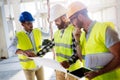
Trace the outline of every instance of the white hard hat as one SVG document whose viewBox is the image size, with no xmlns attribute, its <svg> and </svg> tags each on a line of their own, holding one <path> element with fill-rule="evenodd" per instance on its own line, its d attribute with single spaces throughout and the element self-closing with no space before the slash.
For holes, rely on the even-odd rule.
<svg viewBox="0 0 120 80">
<path fill-rule="evenodd" d="M 64 8 L 61 4 L 58 4 L 54 5 L 52 8 L 51 6 L 50 13 L 50 19 L 48 20 L 53 21 L 58 18 L 65 14 L 66 14 L 67 11 L 65 7 Z"/>
</svg>

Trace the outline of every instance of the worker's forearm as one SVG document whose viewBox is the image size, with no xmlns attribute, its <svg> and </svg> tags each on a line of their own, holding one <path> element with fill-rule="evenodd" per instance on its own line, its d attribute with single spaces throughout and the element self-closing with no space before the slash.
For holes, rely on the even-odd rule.
<svg viewBox="0 0 120 80">
<path fill-rule="evenodd" d="M 77 54 L 81 62 L 82 60 L 82 56 L 80 43 L 79 39 L 74 40 L 76 41 L 76 46 Z"/>
<path fill-rule="evenodd" d="M 98 71 L 99 74 L 103 74 L 107 72 L 111 71 L 115 69 L 119 66 L 120 62 L 120 49 L 119 45 L 120 47 L 120 42 L 118 42 L 109 48 L 110 52 L 114 55 L 114 57 L 108 64 Z"/>
<path fill-rule="evenodd" d="M 115 69 L 119 66 L 120 62 L 120 58 L 118 57 L 116 57 L 112 59 L 112 61 L 105 66 L 96 72 L 100 75 L 108 72 L 109 72 Z"/>
<path fill-rule="evenodd" d="M 72 55 L 69 59 L 69 61 L 68 59 L 69 64 L 73 64 L 74 63 L 79 59 L 77 55 Z"/>
<path fill-rule="evenodd" d="M 16 54 L 23 54 L 24 51 L 20 49 L 16 49 L 15 55 Z"/>
<path fill-rule="evenodd" d="M 50 42 L 40 50 L 37 54 L 37 56 L 43 57 L 41 56 L 43 56 L 52 49 L 55 45 L 53 41 L 51 42 Z"/>
<path fill-rule="evenodd" d="M 41 50 L 37 53 L 37 57 L 38 56 L 42 57 L 43 56 L 53 48 L 54 44 L 50 45 L 49 47 L 47 46 L 46 46 Z"/>
</svg>

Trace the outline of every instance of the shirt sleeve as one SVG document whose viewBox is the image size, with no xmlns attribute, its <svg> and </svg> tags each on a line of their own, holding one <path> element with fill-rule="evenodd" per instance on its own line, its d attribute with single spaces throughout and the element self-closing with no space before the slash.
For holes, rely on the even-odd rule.
<svg viewBox="0 0 120 80">
<path fill-rule="evenodd" d="M 43 56 L 52 49 L 55 44 L 54 41 L 54 40 L 53 38 L 51 42 L 50 42 L 40 50 L 37 54 L 37 56 L 43 57 L 41 56 Z"/>
<path fill-rule="evenodd" d="M 15 36 L 12 41 L 9 47 L 8 46 L 8 51 L 14 53 L 16 53 L 17 49 L 17 45 L 18 41 L 17 37 Z"/>
<path fill-rule="evenodd" d="M 120 40 L 116 31 L 110 27 L 108 27 L 106 31 L 106 39 L 105 44 L 107 47 L 108 48 L 109 48 L 116 43 L 120 41 Z"/>
<path fill-rule="evenodd" d="M 72 33 L 72 45 L 73 53 L 71 57 L 69 58 L 68 62 L 71 64 L 75 63 L 78 59 L 76 47 L 75 37 L 74 39 L 73 35 Z"/>
</svg>

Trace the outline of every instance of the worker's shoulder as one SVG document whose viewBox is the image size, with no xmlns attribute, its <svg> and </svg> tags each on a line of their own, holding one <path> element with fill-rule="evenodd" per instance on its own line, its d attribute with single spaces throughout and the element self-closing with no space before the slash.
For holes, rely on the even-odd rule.
<svg viewBox="0 0 120 80">
<path fill-rule="evenodd" d="M 22 33 L 26 33 L 25 32 L 24 30 L 18 30 L 20 31 L 16 31 L 16 35 L 18 35 Z"/>
<path fill-rule="evenodd" d="M 71 24 L 69 24 L 65 30 L 70 31 L 74 31 L 75 27 Z"/>
<path fill-rule="evenodd" d="M 41 31 L 41 29 L 39 28 L 35 28 L 32 30 L 37 31 Z"/>
<path fill-rule="evenodd" d="M 107 27 L 112 27 L 110 28 L 114 29 L 114 25 L 115 26 L 113 22 L 97 22 L 96 24 L 100 25 L 104 27 L 106 26 Z"/>
</svg>

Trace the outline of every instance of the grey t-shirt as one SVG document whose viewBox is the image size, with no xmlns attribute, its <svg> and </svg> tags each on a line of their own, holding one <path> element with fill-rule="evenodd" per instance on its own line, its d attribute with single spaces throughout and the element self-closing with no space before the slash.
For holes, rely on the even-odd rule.
<svg viewBox="0 0 120 80">
<path fill-rule="evenodd" d="M 105 45 L 106 43 L 107 48 L 109 48 L 116 43 L 120 41 L 119 37 L 118 36 L 117 32 L 110 27 L 108 27 L 106 31 L 106 40 Z"/>
<path fill-rule="evenodd" d="M 120 41 L 119 37 L 118 36 L 117 32 L 110 27 L 109 26 L 106 30 L 105 44 L 107 48 L 109 48 L 116 43 Z M 87 40 L 90 34 L 92 28 L 96 22 L 97 21 L 93 21 L 90 25 L 88 31 L 88 33 L 86 35 L 86 40 Z"/>
</svg>

